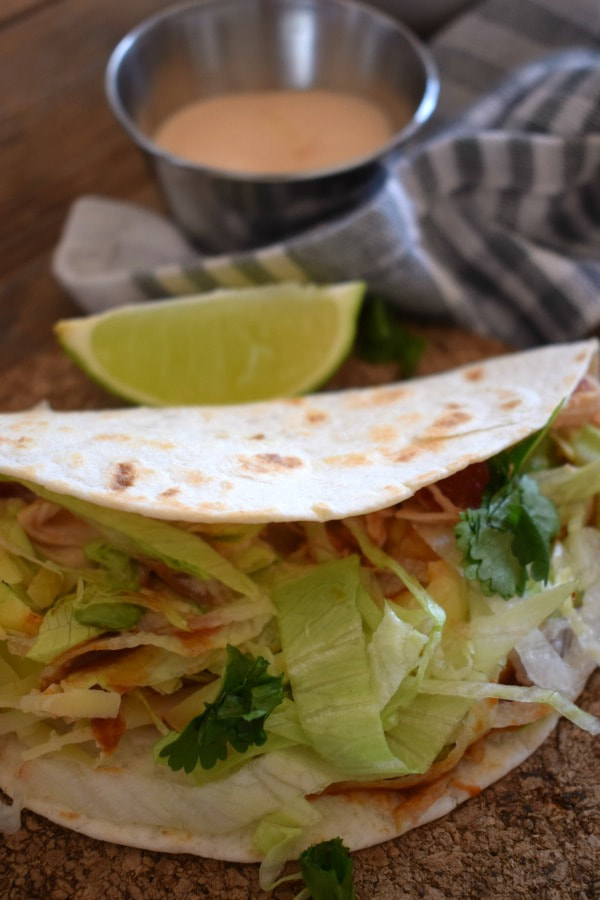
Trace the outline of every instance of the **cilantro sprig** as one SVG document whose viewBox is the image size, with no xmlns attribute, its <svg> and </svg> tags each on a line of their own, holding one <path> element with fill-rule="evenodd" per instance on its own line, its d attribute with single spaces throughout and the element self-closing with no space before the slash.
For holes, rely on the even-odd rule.
<svg viewBox="0 0 600 900">
<path fill-rule="evenodd" d="M 268 662 L 262 657 L 253 658 L 228 644 L 227 649 L 227 661 L 220 692 L 213 703 L 207 703 L 203 712 L 191 720 L 180 734 L 161 748 L 159 756 L 167 759 L 168 766 L 175 771 L 182 769 L 189 774 L 200 764 L 203 769 L 213 768 L 219 760 L 226 760 L 229 746 L 240 753 L 246 752 L 251 745 L 261 746 L 268 740 L 264 728 L 265 719 L 284 700 L 283 676 L 267 675 Z"/>
<path fill-rule="evenodd" d="M 400 364 L 404 377 L 413 375 L 425 348 L 425 341 L 402 327 L 393 312 L 380 297 L 368 295 L 363 305 L 360 317 L 356 350 L 359 356 L 366 361 L 372 363 L 396 362 Z"/>
<path fill-rule="evenodd" d="M 355 900 L 355 892 L 353 882 L 353 861 L 340 837 L 311 846 L 300 855 L 299 860 L 302 876 L 310 894 L 313 900 Z"/>
<path fill-rule="evenodd" d="M 457 544 L 464 555 L 464 569 L 467 579 L 479 581 L 482 591 L 487 595 L 497 594 L 506 599 L 517 595 L 522 597 L 529 577 L 542 583 L 547 581 L 550 569 L 551 540 L 559 530 L 559 518 L 554 504 L 541 494 L 535 480 L 522 472 L 524 465 L 545 438 L 560 408 L 559 406 L 544 427 L 510 449 L 498 454 L 489 461 L 490 481 L 483 496 L 481 507 L 461 512 L 459 524 L 454 528 Z"/>
</svg>

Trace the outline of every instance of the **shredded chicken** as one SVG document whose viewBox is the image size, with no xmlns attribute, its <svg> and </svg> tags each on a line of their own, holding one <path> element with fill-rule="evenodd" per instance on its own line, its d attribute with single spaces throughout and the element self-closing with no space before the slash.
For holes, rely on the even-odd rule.
<svg viewBox="0 0 600 900">
<path fill-rule="evenodd" d="M 144 565 L 158 576 L 158 578 L 177 593 L 192 600 L 196 603 L 205 606 L 215 606 L 222 605 L 231 599 L 232 591 L 220 582 L 215 579 L 202 580 L 186 573 L 173 571 L 167 564 L 158 560 L 142 559 Z"/>
<path fill-rule="evenodd" d="M 17 516 L 19 523 L 28 536 L 49 559 L 70 568 L 83 568 L 90 565 L 82 549 L 86 544 L 100 536 L 96 529 L 76 517 L 68 511 L 52 503 L 38 499 L 19 511 Z"/>
<path fill-rule="evenodd" d="M 459 509 L 439 488 L 437 485 L 433 484 L 428 486 L 427 490 L 428 490 L 434 499 L 444 511 L 454 514 L 455 516 L 458 515 Z"/>
<path fill-rule="evenodd" d="M 387 535 L 387 530 L 385 525 L 384 518 L 381 513 L 373 512 L 365 515 L 367 533 L 372 541 L 379 547 L 383 547 L 386 541 Z"/>
<path fill-rule="evenodd" d="M 552 708 L 546 704 L 536 703 L 526 703 L 511 701 L 501 701 L 496 708 L 492 724 L 493 729 L 516 728 L 536 721 L 552 712 Z"/>
<path fill-rule="evenodd" d="M 596 379 L 589 376 L 581 380 L 565 407 L 560 412 L 553 424 L 553 429 L 570 428 L 577 428 L 589 423 L 600 426 L 600 385 Z"/>
<path fill-rule="evenodd" d="M 430 523 L 448 523 L 453 524 L 457 521 L 460 510 L 449 497 L 447 497 L 437 485 L 433 484 L 416 493 L 413 498 L 396 509 L 394 513 L 396 518 L 410 521 Z M 431 500 L 435 504 L 436 508 L 432 508 Z"/>
<path fill-rule="evenodd" d="M 414 507 L 404 507 L 396 511 L 396 517 L 400 519 L 405 519 L 410 521 L 430 523 L 448 523 L 452 524 L 456 522 L 458 518 L 458 514 L 453 512 L 439 511 L 426 512 L 414 509 Z"/>
</svg>

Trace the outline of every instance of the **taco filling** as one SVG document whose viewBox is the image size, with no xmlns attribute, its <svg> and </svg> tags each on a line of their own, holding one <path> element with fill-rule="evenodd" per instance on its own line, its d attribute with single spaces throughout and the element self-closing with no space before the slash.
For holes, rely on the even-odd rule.
<svg viewBox="0 0 600 900">
<path fill-rule="evenodd" d="M 322 521 L 226 522 L 167 521 L 100 505 L 48 489 L 26 478 L 3 481 L 0 509 L 0 743 L 4 748 L 2 786 L 23 803 L 77 828 L 120 841 L 197 852 L 193 836 L 205 835 L 199 852 L 226 858 L 265 859 L 265 884 L 279 865 L 318 838 L 340 835 L 357 847 L 363 839 L 336 812 L 339 800 L 359 806 L 365 799 L 394 826 L 365 824 L 365 844 L 441 812 L 451 787 L 464 800 L 482 787 L 474 772 L 486 742 L 522 739 L 558 714 L 597 735 L 600 723 L 573 702 L 600 656 L 600 386 L 587 375 L 545 426 L 508 448 L 415 490 L 410 497 L 367 513 Z"/>
</svg>

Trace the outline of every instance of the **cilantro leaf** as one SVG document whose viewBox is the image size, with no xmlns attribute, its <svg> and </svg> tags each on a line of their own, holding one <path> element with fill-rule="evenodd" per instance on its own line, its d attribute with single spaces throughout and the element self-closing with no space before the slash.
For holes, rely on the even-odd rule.
<svg viewBox="0 0 600 900">
<path fill-rule="evenodd" d="M 226 760 L 229 745 L 242 754 L 252 745 L 261 746 L 268 740 L 264 728 L 265 718 L 284 700 L 283 676 L 267 675 L 268 662 L 262 657 L 252 658 L 228 644 L 227 649 L 227 661 L 220 692 L 214 702 L 206 704 L 203 713 L 193 718 L 176 738 L 162 747 L 158 756 L 166 757 L 169 767 L 175 771 L 184 769 L 189 775 L 199 763 L 204 770 L 214 767 L 218 760 Z"/>
<path fill-rule="evenodd" d="M 300 855 L 299 860 L 302 876 L 313 900 L 355 900 L 355 892 L 353 882 L 353 862 L 340 837 L 311 846 Z"/>
<path fill-rule="evenodd" d="M 545 440 L 555 420 L 564 404 L 564 399 L 555 409 L 544 426 L 516 444 L 492 457 L 488 463 L 490 475 L 490 489 L 495 490 L 501 487 L 508 479 L 521 473 L 525 464 Z"/>
<path fill-rule="evenodd" d="M 536 482 L 527 475 L 513 475 L 500 488 L 486 490 L 480 509 L 470 509 L 462 512 L 455 533 L 458 547 L 463 551 L 465 576 L 471 580 L 478 580 L 482 590 L 487 595 L 498 594 L 506 599 L 523 595 L 529 576 L 538 581 L 547 581 L 550 568 L 550 542 L 559 529 L 558 515 L 552 502 L 541 494 Z M 493 485 L 498 483 L 499 464 L 494 475 Z"/>
<path fill-rule="evenodd" d="M 396 362 L 401 365 L 403 374 L 408 377 L 413 374 L 424 350 L 425 342 L 422 338 L 412 334 L 400 326 L 394 314 L 382 299 L 372 295 L 367 297 L 363 305 L 359 322 L 357 348 L 358 355 L 367 362 L 375 363 Z"/>
<path fill-rule="evenodd" d="M 73 611 L 74 617 L 80 624 L 100 628 L 105 630 L 116 631 L 125 630 L 136 626 L 144 614 L 144 608 L 136 604 L 103 602 L 93 602 L 81 607 L 75 607 Z"/>
<path fill-rule="evenodd" d="M 476 510 L 468 510 L 460 516 L 461 520 L 455 529 L 457 544 L 464 554 L 464 572 L 468 580 L 478 580 L 483 593 L 487 595 L 498 594 L 505 598 L 522 594 L 526 583 L 526 573 L 511 549 L 513 538 L 512 534 L 490 523 L 487 517 L 487 510 L 483 508 Z"/>
<path fill-rule="evenodd" d="M 107 587 L 115 593 L 138 590 L 139 584 L 139 568 L 137 562 L 124 553 L 103 543 L 98 539 L 85 545 L 84 552 L 87 559 L 97 564 L 105 574 Z"/>
</svg>

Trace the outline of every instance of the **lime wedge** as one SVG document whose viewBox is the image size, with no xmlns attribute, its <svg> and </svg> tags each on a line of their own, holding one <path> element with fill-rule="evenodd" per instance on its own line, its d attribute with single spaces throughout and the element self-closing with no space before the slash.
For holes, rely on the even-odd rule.
<svg viewBox="0 0 600 900">
<path fill-rule="evenodd" d="M 304 285 L 287 283 L 239 289 L 224 289 L 205 294 L 123 307 L 96 316 L 58 321 L 54 332 L 65 351 L 93 378 L 110 391 L 134 403 L 150 405 L 177 405 L 238 403 L 300 394 L 318 387 L 337 368 L 352 348 L 365 285 L 359 281 L 326 286 Z"/>
</svg>

